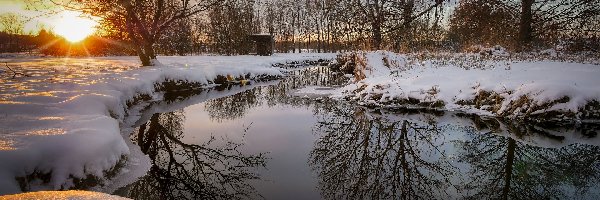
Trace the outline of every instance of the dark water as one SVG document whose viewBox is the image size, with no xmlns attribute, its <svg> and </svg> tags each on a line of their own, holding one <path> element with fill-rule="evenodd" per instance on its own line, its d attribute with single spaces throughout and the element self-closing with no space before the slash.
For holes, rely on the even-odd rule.
<svg viewBox="0 0 600 200">
<path fill-rule="evenodd" d="M 116 194 L 137 199 L 401 199 L 600 199 L 600 141 L 596 138 L 597 124 L 563 125 L 551 123 L 520 122 L 451 112 L 408 110 L 382 110 L 365 108 L 353 104 L 325 99 L 308 99 L 292 95 L 294 90 L 308 85 L 335 86 L 345 83 L 344 78 L 323 68 L 312 68 L 295 74 L 273 85 L 220 88 L 224 92 L 231 91 L 232 95 L 206 101 L 179 109 L 148 109 L 162 112 L 148 111 L 149 120 L 141 124 L 130 137 L 152 159 L 153 165 L 148 174 L 136 182 L 118 190 Z M 209 96 L 219 91 L 206 91 L 202 95 Z M 166 103 L 175 106 L 184 100 Z"/>
</svg>

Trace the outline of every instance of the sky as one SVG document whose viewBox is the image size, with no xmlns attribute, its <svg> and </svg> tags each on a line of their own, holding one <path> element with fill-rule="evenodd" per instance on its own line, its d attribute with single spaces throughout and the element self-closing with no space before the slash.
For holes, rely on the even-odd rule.
<svg viewBox="0 0 600 200">
<path fill-rule="evenodd" d="M 25 0 L 0 0 L 0 15 L 8 13 L 15 13 L 24 16 L 26 19 L 27 23 L 26 23 L 24 32 L 27 34 L 37 34 L 41 28 L 56 30 L 57 27 L 61 27 L 63 19 L 62 13 L 57 13 L 56 9 L 51 11 L 46 9 L 35 10 L 31 9 L 27 9 L 28 6 Z M 457 4 L 458 0 L 450 0 L 445 5 L 449 6 L 450 10 Z M 444 16 L 447 20 L 451 12 L 444 12 Z M 446 20 L 442 20 L 442 24 L 446 23 Z"/>
<path fill-rule="evenodd" d="M 24 0 L 0 0 L 0 15 L 8 13 L 13 13 L 18 14 L 24 16 L 27 22 L 25 26 L 25 33 L 36 34 L 43 27 L 47 29 L 53 29 L 58 26 L 62 20 L 62 13 L 56 13 L 48 11 L 44 11 L 28 10 L 27 5 Z"/>
</svg>

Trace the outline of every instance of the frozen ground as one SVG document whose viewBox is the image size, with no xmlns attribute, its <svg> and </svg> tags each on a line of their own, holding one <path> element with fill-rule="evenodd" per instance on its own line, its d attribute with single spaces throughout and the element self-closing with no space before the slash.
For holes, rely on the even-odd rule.
<svg viewBox="0 0 600 200">
<path fill-rule="evenodd" d="M 84 59 L 74 58 L 20 58 L 0 59 L 2 63 L 7 62 L 12 69 L 22 74 L 16 75 L 3 66 L 0 72 L 0 138 L 0 194 L 10 194 L 22 192 L 18 181 L 27 183 L 27 190 L 65 189 L 74 185 L 73 181 L 91 175 L 103 178 L 103 173 L 115 167 L 123 158 L 127 158 L 126 168 L 135 169 L 147 169 L 148 162 L 129 141 L 128 136 L 121 134 L 120 127 L 125 120 L 133 121 L 142 116 L 131 116 L 127 109 L 127 102 L 140 94 L 148 94 L 154 99 L 162 99 L 161 93 L 155 93 L 155 84 L 170 80 L 180 80 L 199 83 L 205 87 L 212 87 L 218 75 L 234 77 L 247 77 L 251 79 L 263 76 L 281 76 L 283 69 L 270 67 L 276 63 L 334 58 L 334 54 L 280 54 L 270 57 L 242 56 L 159 57 L 160 65 L 153 67 L 140 67 L 136 57 L 119 57 Z M 145 173 L 125 172 L 132 176 L 140 176 Z M 51 175 L 49 180 L 41 180 L 47 175 Z"/>
<path fill-rule="evenodd" d="M 500 59 L 492 59 L 481 61 L 469 60 L 469 57 L 446 58 L 442 60 L 431 59 L 424 61 L 403 55 L 381 52 L 359 53 L 354 72 L 354 82 L 341 89 L 316 91 L 312 88 L 307 88 L 297 93 L 316 93 L 321 95 L 325 92 L 333 97 L 354 100 L 362 104 L 374 106 L 408 107 L 412 106 L 451 110 L 457 110 L 486 115 L 511 117 L 540 116 L 563 119 L 588 120 L 598 120 L 600 109 L 600 65 L 547 61 L 508 61 Z M 339 63 L 342 68 L 350 63 Z"/>
</svg>

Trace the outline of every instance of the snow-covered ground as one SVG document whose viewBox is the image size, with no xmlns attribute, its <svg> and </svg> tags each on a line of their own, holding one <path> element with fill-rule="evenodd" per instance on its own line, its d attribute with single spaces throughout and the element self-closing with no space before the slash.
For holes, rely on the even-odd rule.
<svg viewBox="0 0 600 200">
<path fill-rule="evenodd" d="M 28 190 L 66 189 L 72 186 L 75 178 L 86 178 L 89 174 L 102 178 L 103 173 L 113 168 L 126 157 L 129 165 L 141 165 L 136 168 L 144 169 L 144 158 L 136 151 L 126 135 L 121 134 L 120 127 L 125 119 L 135 121 L 131 115 L 126 104 L 140 94 L 146 94 L 157 100 L 162 99 L 161 93 L 155 92 L 155 84 L 171 80 L 179 80 L 198 83 L 206 87 L 216 86 L 213 81 L 219 76 L 242 77 L 256 78 L 266 76 L 281 76 L 283 69 L 271 67 L 276 63 L 334 58 L 335 54 L 278 54 L 270 57 L 242 56 L 227 57 L 223 56 L 159 57 L 160 65 L 153 67 L 140 67 L 136 57 L 82 58 L 27 58 L 0 59 L 1 63 L 7 62 L 12 69 L 25 75 L 16 75 L 3 66 L 0 75 L 0 153 L 0 194 L 9 194 L 21 192 L 18 179 L 27 182 Z M 40 180 L 47 174 L 51 175 L 49 180 Z M 141 176 L 145 172 L 132 174 Z"/>
<path fill-rule="evenodd" d="M 100 199 L 107 200 L 128 200 L 130 199 L 117 196 L 102 193 L 86 191 L 42 191 L 38 192 L 34 192 L 3 196 L 2 199 L 7 200 L 40 199 L 53 200 L 51 199 L 58 200 L 62 200 L 66 199 L 73 200 L 96 200 Z"/>
<path fill-rule="evenodd" d="M 545 61 L 508 61 L 500 59 L 492 59 L 480 61 L 469 60 L 470 57 L 454 58 L 442 60 L 430 59 L 419 60 L 409 56 L 382 51 L 377 52 L 358 53 L 357 66 L 354 71 L 354 82 L 341 89 L 316 91 L 312 88 L 307 88 L 297 93 L 319 93 L 328 92 L 332 97 L 355 100 L 362 104 L 374 106 L 417 106 L 448 110 L 457 110 L 486 115 L 513 117 L 533 116 L 553 113 L 552 118 L 564 118 L 580 120 L 598 120 L 600 111 L 598 104 L 600 100 L 600 65 Z M 342 67 L 345 63 L 340 63 Z"/>
</svg>

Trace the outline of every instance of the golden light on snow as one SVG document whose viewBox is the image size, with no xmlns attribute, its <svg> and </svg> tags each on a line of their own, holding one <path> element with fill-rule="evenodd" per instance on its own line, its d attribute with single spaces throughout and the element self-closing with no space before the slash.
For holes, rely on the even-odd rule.
<svg viewBox="0 0 600 200">
<path fill-rule="evenodd" d="M 66 118 L 62 117 L 49 116 L 47 117 L 42 117 L 38 119 L 40 120 L 63 120 Z"/>
<path fill-rule="evenodd" d="M 17 149 L 14 147 L 15 142 L 13 141 L 0 139 L 0 151 L 4 151 L 15 150 Z"/>
<path fill-rule="evenodd" d="M 46 191 L 32 192 L 19 194 L 2 196 L 0 199 L 12 200 L 31 199 L 68 199 L 89 200 L 103 199 L 106 200 L 128 200 L 128 198 L 121 197 L 98 192 L 84 191 L 70 190 L 72 191 Z"/>
<path fill-rule="evenodd" d="M 64 37 L 67 40 L 74 43 L 79 42 L 91 35 L 96 31 L 96 27 L 99 23 L 89 18 L 82 17 L 82 13 L 74 11 L 64 11 L 59 19 L 60 21 L 56 22 L 56 26 L 54 28 L 54 32 L 59 35 Z"/>
<path fill-rule="evenodd" d="M 43 136 L 58 135 L 62 135 L 66 133 L 66 131 L 60 128 L 50 128 L 48 129 L 40 129 L 27 132 L 26 135 L 34 135 Z"/>
</svg>

